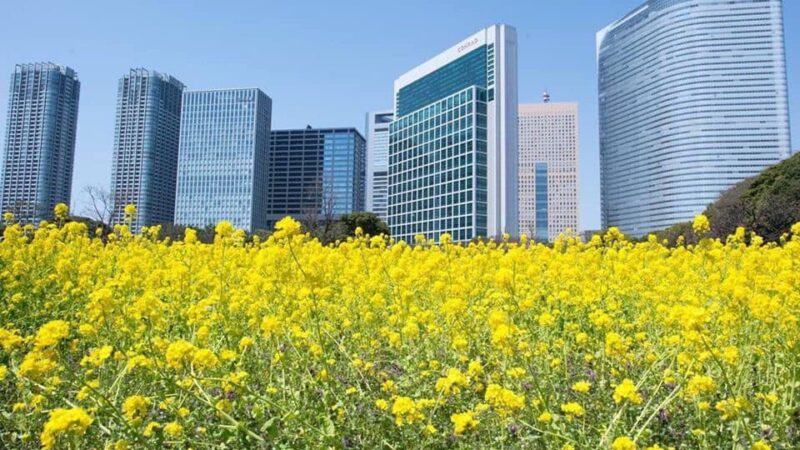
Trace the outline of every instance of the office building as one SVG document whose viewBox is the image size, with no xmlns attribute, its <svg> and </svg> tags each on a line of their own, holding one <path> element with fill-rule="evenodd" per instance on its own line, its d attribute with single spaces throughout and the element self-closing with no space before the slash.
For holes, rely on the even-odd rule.
<svg viewBox="0 0 800 450">
<path fill-rule="evenodd" d="M 437 240 L 442 233 L 450 233 L 455 241 L 467 241 L 477 237 L 495 237 L 507 232 L 515 236 L 518 230 L 517 149 L 517 52 L 516 30 L 508 25 L 493 25 L 476 33 L 399 77 L 394 83 L 394 102 L 395 119 L 390 126 L 389 175 L 389 224 L 392 236 L 398 239 L 413 242 L 415 235 L 421 235 Z"/>
<path fill-rule="evenodd" d="M 543 103 L 519 105 L 518 125 L 519 129 L 519 231 L 538 241 L 549 242 L 569 230 L 574 234 L 578 233 L 579 219 L 578 164 L 578 108 L 576 103 L 551 103 L 549 94 L 545 93 Z"/>
<path fill-rule="evenodd" d="M 365 168 L 366 141 L 355 128 L 313 128 L 309 126 L 304 129 L 276 130 L 271 133 L 271 149 L 268 167 L 267 184 L 267 219 L 270 225 L 288 215 L 301 219 L 334 219 L 343 214 L 364 210 Z"/>
<path fill-rule="evenodd" d="M 198 228 L 216 224 L 223 220 L 229 221 L 237 228 L 252 231 L 266 228 L 266 189 L 272 103 L 270 98 L 257 88 L 184 91 L 181 120 L 175 216 L 175 224 L 194 226 Z"/>
<path fill-rule="evenodd" d="M 617 226 L 626 234 L 641 236 L 691 219 L 728 188 L 790 155 L 788 107 L 781 0 L 650 0 L 599 32 L 597 37 L 602 215 L 602 227 Z"/>
<path fill-rule="evenodd" d="M 111 195 L 113 206 L 112 223 L 122 223 L 124 219 L 124 207 L 129 204 L 136 205 L 138 210 L 132 226 L 133 231 L 139 231 L 141 227 L 159 224 L 171 224 L 174 218 L 175 198 L 182 95 L 185 86 L 174 77 L 154 71 L 139 68 L 133 69 L 119 80 L 117 95 L 117 107 L 111 183 Z"/>
<path fill-rule="evenodd" d="M 12 212 L 19 222 L 37 224 L 41 220 L 53 218 L 53 207 L 60 202 L 70 205 L 80 87 L 77 73 L 71 68 L 51 63 L 16 64 L 10 85 L 0 200 L 1 212 Z"/>
<path fill-rule="evenodd" d="M 393 110 L 373 112 L 367 114 L 365 131 L 367 135 L 366 178 L 366 191 L 365 206 L 366 210 L 375 213 L 384 221 L 388 221 L 388 163 L 389 141 L 389 125 L 392 121 L 394 116 Z"/>
</svg>

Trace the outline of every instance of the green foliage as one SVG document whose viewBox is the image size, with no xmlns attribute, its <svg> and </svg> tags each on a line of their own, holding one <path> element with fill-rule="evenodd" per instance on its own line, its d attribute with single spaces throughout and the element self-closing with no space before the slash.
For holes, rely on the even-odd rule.
<svg viewBox="0 0 800 450">
<path fill-rule="evenodd" d="M 350 237 L 354 237 L 356 228 L 360 227 L 364 233 L 372 236 L 376 236 L 382 234 L 389 235 L 389 227 L 378 216 L 370 212 L 355 212 L 342 215 L 337 218 L 330 216 L 317 220 L 313 219 L 302 220 L 304 230 L 325 244 L 334 243 L 338 241 L 343 241 Z"/>
<path fill-rule="evenodd" d="M 757 176 L 743 181 L 721 195 L 719 200 L 710 205 L 705 212 L 712 224 L 712 237 L 720 237 L 732 234 L 738 226 L 742 226 L 769 241 L 778 241 L 783 234 L 788 232 L 791 226 L 800 220 L 800 153 L 768 169 Z"/>
<path fill-rule="evenodd" d="M 389 226 L 379 218 L 376 214 L 369 212 L 354 212 L 354 213 L 342 215 L 339 219 L 344 226 L 344 232 L 350 236 L 354 236 L 356 228 L 360 227 L 365 234 L 375 236 L 382 234 L 389 235 Z"/>
<path fill-rule="evenodd" d="M 734 234 L 738 227 L 743 227 L 749 232 L 754 232 L 768 241 L 778 241 L 782 235 L 788 232 L 792 225 L 800 221 L 800 153 L 768 169 L 758 175 L 744 180 L 721 194 L 718 200 L 708 206 L 704 213 L 709 218 L 711 225 L 710 237 L 723 239 L 728 236 Z M 675 245 L 681 235 L 684 242 L 690 244 L 696 242 L 697 238 L 692 231 L 691 222 L 676 224 L 656 234 L 660 239 L 667 239 L 670 245 Z"/>
</svg>

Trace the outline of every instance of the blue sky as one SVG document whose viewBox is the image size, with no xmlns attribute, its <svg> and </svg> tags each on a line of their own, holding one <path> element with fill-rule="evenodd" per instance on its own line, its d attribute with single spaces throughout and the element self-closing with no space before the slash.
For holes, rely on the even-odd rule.
<svg viewBox="0 0 800 450">
<path fill-rule="evenodd" d="M 493 23 L 509 23 L 517 28 L 519 40 L 519 86 L 521 102 L 540 101 L 542 89 L 549 89 L 554 100 L 579 102 L 581 199 L 581 224 L 584 229 L 599 228 L 599 192 L 595 41 L 595 32 L 639 5 L 643 0 L 608 0 L 432 1 L 406 0 L 394 3 L 350 0 L 328 1 L 81 1 L 16 2 L 13 8 L 4 8 L 0 25 L 0 122 L 5 128 L 9 76 L 16 62 L 50 61 L 76 68 L 82 83 L 72 204 L 79 213 L 84 200 L 79 191 L 88 184 L 109 185 L 117 82 L 131 67 L 144 67 L 173 74 L 191 89 L 257 86 L 273 98 L 273 128 L 351 126 L 363 129 L 367 110 L 390 108 L 394 78 L 470 34 Z M 784 13 L 791 115 L 800 116 L 800 0 L 787 0 Z M 800 148 L 800 118 L 792 123 L 793 147 Z"/>
</svg>

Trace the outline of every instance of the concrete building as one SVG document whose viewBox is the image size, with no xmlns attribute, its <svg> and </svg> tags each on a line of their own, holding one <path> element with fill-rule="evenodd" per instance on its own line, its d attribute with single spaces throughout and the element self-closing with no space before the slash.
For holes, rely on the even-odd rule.
<svg viewBox="0 0 800 450">
<path fill-rule="evenodd" d="M 578 154 L 578 103 L 550 103 L 549 94 L 545 93 L 543 102 L 534 104 L 520 104 L 518 117 L 519 135 L 519 231 L 538 241 L 549 242 L 568 230 L 577 235 L 579 223 Z"/>
<path fill-rule="evenodd" d="M 384 221 L 388 221 L 388 164 L 389 142 L 389 125 L 394 117 L 393 111 L 385 111 L 371 112 L 367 114 L 365 130 L 367 134 L 366 181 L 365 209 L 376 214 Z"/>
</svg>

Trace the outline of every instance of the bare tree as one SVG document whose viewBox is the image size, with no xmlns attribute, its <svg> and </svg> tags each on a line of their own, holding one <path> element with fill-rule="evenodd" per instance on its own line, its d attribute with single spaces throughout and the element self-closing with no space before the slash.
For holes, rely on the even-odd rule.
<svg viewBox="0 0 800 450">
<path fill-rule="evenodd" d="M 87 185 L 81 190 L 88 198 L 88 204 L 84 206 L 83 213 L 92 219 L 110 226 L 116 207 L 116 203 L 110 191 L 101 186 L 93 185 Z"/>
<path fill-rule="evenodd" d="M 329 183 L 325 183 L 320 178 L 305 192 L 306 202 L 306 206 L 303 212 L 303 221 L 308 231 L 325 243 L 334 241 L 338 235 L 337 231 L 336 200 L 333 188 Z"/>
</svg>

